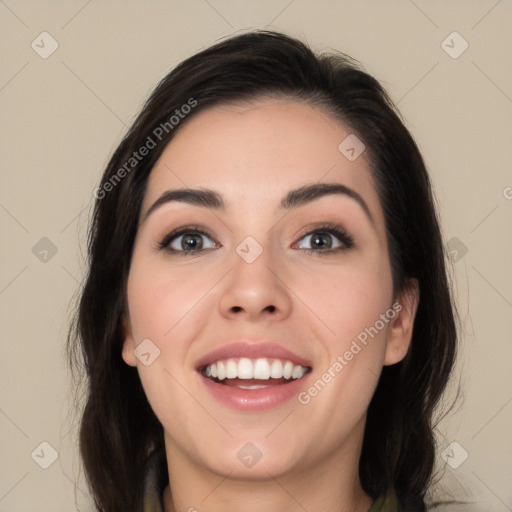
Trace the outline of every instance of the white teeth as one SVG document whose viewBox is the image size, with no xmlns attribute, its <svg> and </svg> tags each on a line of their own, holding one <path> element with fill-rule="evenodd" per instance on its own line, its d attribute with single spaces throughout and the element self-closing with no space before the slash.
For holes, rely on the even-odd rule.
<svg viewBox="0 0 512 512">
<path fill-rule="evenodd" d="M 255 362 L 253 372 L 254 379 L 264 379 L 266 380 L 270 378 L 270 366 L 267 359 L 260 358 L 256 360 L 256 364 Z"/>
<path fill-rule="evenodd" d="M 251 360 L 247 358 L 241 358 L 238 363 L 238 378 L 243 379 L 252 379 L 253 377 L 253 364 Z"/>
<path fill-rule="evenodd" d="M 270 370 L 270 377 L 273 378 L 281 378 L 283 374 L 283 366 L 280 360 L 275 360 L 274 362 L 273 360 Z"/>
<path fill-rule="evenodd" d="M 288 380 L 302 378 L 307 372 L 309 368 L 298 365 L 294 365 L 291 361 L 284 361 L 277 359 L 260 358 L 253 360 L 246 358 L 241 358 L 237 360 L 233 357 L 225 360 L 220 360 L 205 367 L 205 376 L 213 378 L 217 378 L 220 380 L 240 378 L 238 379 L 250 379 L 267 380 L 271 378 L 276 379 L 284 378 Z M 253 386 L 246 389 L 258 389 Z"/>
<path fill-rule="evenodd" d="M 226 376 L 226 374 L 225 365 L 223 361 L 218 361 L 217 364 L 217 371 L 218 375 L 217 376 L 219 380 L 224 380 Z"/>
<path fill-rule="evenodd" d="M 293 379 L 297 379 L 303 376 L 302 371 L 303 368 L 300 366 L 295 366 L 293 369 L 292 373 L 292 377 Z"/>
<path fill-rule="evenodd" d="M 290 379 L 292 376 L 293 368 L 294 364 L 289 361 L 287 361 L 284 366 L 283 371 L 283 377 L 286 379 Z"/>
<path fill-rule="evenodd" d="M 228 359 L 226 365 L 226 378 L 232 379 L 237 377 L 238 373 L 238 366 L 236 362 L 232 359 Z"/>
</svg>

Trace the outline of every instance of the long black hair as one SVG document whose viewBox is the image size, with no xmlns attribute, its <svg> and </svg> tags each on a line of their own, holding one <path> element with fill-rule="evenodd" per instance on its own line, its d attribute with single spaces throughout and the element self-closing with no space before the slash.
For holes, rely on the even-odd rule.
<svg viewBox="0 0 512 512">
<path fill-rule="evenodd" d="M 145 465 L 152 452 L 163 448 L 163 431 L 146 398 L 136 369 L 125 364 L 121 356 L 123 333 L 121 319 L 126 307 L 126 285 L 142 201 L 151 169 L 174 134 L 196 113 L 209 106 L 270 96 L 298 99 L 323 109 L 348 127 L 364 142 L 385 219 L 394 291 L 403 291 L 412 277 L 419 282 L 420 296 L 410 349 L 401 363 L 384 367 L 368 412 L 359 469 L 362 488 L 374 498 L 392 485 L 406 510 L 425 510 L 425 492 L 432 476 L 435 451 L 433 421 L 435 409 L 453 367 L 456 345 L 455 309 L 446 275 L 444 248 L 429 178 L 420 152 L 383 87 L 348 56 L 334 53 L 317 55 L 297 39 L 275 32 L 254 31 L 226 39 L 186 59 L 161 80 L 111 158 L 98 188 L 88 242 L 88 272 L 80 298 L 76 319 L 68 335 L 68 351 L 72 366 L 85 374 L 87 389 L 80 429 L 80 449 L 88 481 L 99 511 L 120 512 L 129 504 L 140 504 Z M 141 147 L 151 148 L 142 155 Z"/>
</svg>

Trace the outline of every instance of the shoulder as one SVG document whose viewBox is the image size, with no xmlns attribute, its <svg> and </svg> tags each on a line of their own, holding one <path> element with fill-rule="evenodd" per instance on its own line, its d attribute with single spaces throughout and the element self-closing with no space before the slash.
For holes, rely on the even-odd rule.
<svg viewBox="0 0 512 512">
<path fill-rule="evenodd" d="M 146 464 L 145 471 L 143 502 L 142 512 L 163 512 L 163 500 L 162 498 L 164 489 L 168 482 L 168 477 L 166 460 L 164 451 L 159 450 L 152 453 L 148 459 Z"/>
<path fill-rule="evenodd" d="M 387 491 L 380 496 L 374 503 L 368 512 L 425 512 L 425 507 L 422 500 L 412 500 L 399 495 L 397 493 L 393 487 L 389 487 Z"/>
</svg>

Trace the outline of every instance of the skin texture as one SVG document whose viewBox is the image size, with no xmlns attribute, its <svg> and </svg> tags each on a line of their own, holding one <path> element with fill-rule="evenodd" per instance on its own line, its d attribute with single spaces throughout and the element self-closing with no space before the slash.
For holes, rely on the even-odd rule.
<svg viewBox="0 0 512 512">
<path fill-rule="evenodd" d="M 222 195 L 227 206 L 225 211 L 177 202 L 167 203 L 156 209 L 139 225 L 128 282 L 128 314 L 125 320 L 124 362 L 137 368 L 148 399 L 163 426 L 172 497 L 168 487 L 164 494 L 165 512 L 242 510 L 246 511 L 367 511 L 373 501 L 361 489 L 357 471 L 367 409 L 383 366 L 403 360 L 409 346 L 418 299 L 418 287 L 412 286 L 400 297 L 394 297 L 383 214 L 365 153 L 351 163 L 337 148 L 351 132 L 326 112 L 301 101 L 266 98 L 244 105 L 221 105 L 204 110 L 183 124 L 151 172 L 140 219 L 164 191 L 184 187 L 213 189 Z M 351 345 L 360 333 L 374 324 L 398 300 L 402 308 L 309 403 L 302 405 L 295 397 L 279 407 L 258 413 L 234 411 L 212 399 L 194 367 L 200 357 L 232 340 L 248 337 L 273 341 L 313 362 L 306 391 Z M 373 222 L 354 199 L 340 195 L 328 195 L 287 212 L 279 211 L 279 202 L 292 189 L 316 183 L 340 183 L 354 190 L 366 201 Z M 160 250 L 157 245 L 172 230 L 192 223 L 208 230 L 213 237 L 202 236 L 204 251 L 184 256 Z M 338 225 L 354 238 L 354 247 L 322 256 L 322 248 L 312 246 L 308 234 L 326 232 L 318 227 L 327 222 Z M 142 365 L 134 355 L 135 347 L 148 337 L 160 349 L 160 356 L 149 366 Z M 249 235 L 261 245 L 263 253 L 250 265 L 237 254 L 236 247 Z M 249 441 L 263 453 L 261 459 L 250 469 L 241 463 L 236 453 Z M 343 243 L 326 235 L 335 248 Z M 182 247 L 180 237 L 172 242 L 175 248 Z"/>
</svg>

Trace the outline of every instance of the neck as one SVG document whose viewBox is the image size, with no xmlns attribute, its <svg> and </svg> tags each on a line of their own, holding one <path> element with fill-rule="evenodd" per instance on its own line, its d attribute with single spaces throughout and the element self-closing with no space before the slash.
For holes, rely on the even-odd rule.
<svg viewBox="0 0 512 512">
<path fill-rule="evenodd" d="M 164 494 L 164 512 L 224 512 L 228 510 L 242 510 L 246 512 L 259 512 L 263 510 L 271 512 L 301 512 L 305 510 L 347 512 L 368 512 L 373 501 L 362 489 L 358 475 L 358 464 L 360 452 L 360 442 L 349 442 L 315 465 L 300 470 L 300 464 L 283 474 L 272 474 L 271 469 L 260 474 L 257 479 L 249 479 L 236 476 L 229 467 L 224 475 L 213 472 L 203 466 L 197 465 L 166 438 L 166 452 L 168 461 L 170 486 L 166 487 Z"/>
<path fill-rule="evenodd" d="M 306 510 L 348 512 L 368 512 L 373 501 L 361 488 L 344 490 L 340 487 L 335 497 L 331 491 L 330 496 L 320 494 L 329 490 L 316 487 L 307 491 L 286 486 L 278 478 L 265 484 L 242 484 L 220 479 L 207 493 L 201 494 L 205 489 L 198 490 L 193 498 L 186 498 L 180 493 L 171 494 L 169 486 L 164 490 L 164 512 L 217 512 L 229 510 L 242 510 L 246 512 L 260 512 L 264 510 L 271 512 L 302 512 Z M 225 485 L 224 493 L 217 488 Z"/>
</svg>

